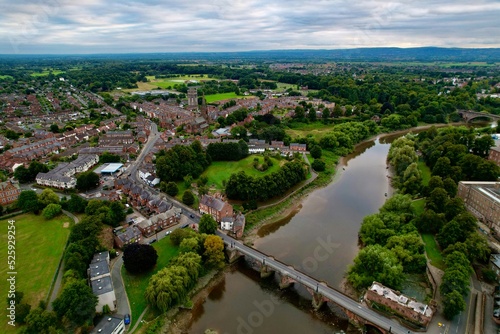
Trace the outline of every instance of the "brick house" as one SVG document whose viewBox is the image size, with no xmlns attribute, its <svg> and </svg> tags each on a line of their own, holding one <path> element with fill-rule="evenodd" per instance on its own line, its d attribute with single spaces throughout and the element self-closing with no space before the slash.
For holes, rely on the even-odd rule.
<svg viewBox="0 0 500 334">
<path fill-rule="evenodd" d="M 210 214 L 217 222 L 221 222 L 222 218 L 229 217 L 233 216 L 233 207 L 228 203 L 218 198 L 207 195 L 203 195 L 199 203 L 199 209 L 200 213 L 205 214 Z"/>
<path fill-rule="evenodd" d="M 20 189 L 18 184 L 11 181 L 7 181 L 5 182 L 1 182 L 0 185 L 0 205 L 7 205 L 17 200 L 18 197 L 21 192 L 21 189 Z"/>
<path fill-rule="evenodd" d="M 434 312 L 429 305 L 424 304 L 405 296 L 399 292 L 386 287 L 379 283 L 374 281 L 363 297 L 371 308 L 373 302 L 386 306 L 402 317 L 411 322 L 427 327 L 431 320 Z"/>
<path fill-rule="evenodd" d="M 488 158 L 488 160 L 490 160 L 494 162 L 498 165 L 500 166 L 500 147 L 491 147 L 490 150 Z"/>
<path fill-rule="evenodd" d="M 141 221 L 136 225 L 143 235 L 147 237 L 150 236 L 158 231 L 162 230 L 179 223 L 181 211 L 179 208 L 172 208 L 172 209 L 154 216 L 149 219 Z"/>
<path fill-rule="evenodd" d="M 141 234 L 140 230 L 136 227 L 132 226 L 127 228 L 126 227 L 125 231 L 119 234 L 115 235 L 114 240 L 118 248 L 122 248 L 126 245 L 134 243 L 140 243 L 141 239 Z"/>
</svg>

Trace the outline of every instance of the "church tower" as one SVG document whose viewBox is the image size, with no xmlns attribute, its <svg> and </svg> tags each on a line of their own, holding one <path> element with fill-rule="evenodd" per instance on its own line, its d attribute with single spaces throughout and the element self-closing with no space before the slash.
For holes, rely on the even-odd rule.
<svg viewBox="0 0 500 334">
<path fill-rule="evenodd" d="M 188 89 L 187 97 L 188 95 L 188 106 L 192 108 L 196 108 L 198 106 L 198 102 L 197 89 L 192 87 Z"/>
</svg>

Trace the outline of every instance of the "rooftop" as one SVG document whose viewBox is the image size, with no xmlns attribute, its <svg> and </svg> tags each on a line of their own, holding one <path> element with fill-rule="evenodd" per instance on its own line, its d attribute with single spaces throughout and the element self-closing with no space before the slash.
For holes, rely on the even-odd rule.
<svg viewBox="0 0 500 334">
<path fill-rule="evenodd" d="M 100 172 L 103 173 L 114 173 L 120 169 L 123 165 L 124 164 L 118 163 L 110 163 L 108 164 L 102 168 Z"/>
<path fill-rule="evenodd" d="M 91 283 L 92 290 L 95 295 L 99 295 L 107 293 L 113 291 L 113 287 L 111 277 L 109 276 L 105 276 L 105 277 L 98 279 L 92 280 Z"/>
<path fill-rule="evenodd" d="M 118 327 L 123 323 L 123 319 L 113 316 L 109 316 L 107 315 L 101 320 L 91 332 L 91 334 L 113 334 L 117 327 Z"/>
<path fill-rule="evenodd" d="M 90 279 L 103 275 L 108 274 L 110 273 L 109 266 L 107 262 L 105 261 L 101 261 L 99 262 L 92 263 L 89 267 L 90 273 Z"/>
</svg>

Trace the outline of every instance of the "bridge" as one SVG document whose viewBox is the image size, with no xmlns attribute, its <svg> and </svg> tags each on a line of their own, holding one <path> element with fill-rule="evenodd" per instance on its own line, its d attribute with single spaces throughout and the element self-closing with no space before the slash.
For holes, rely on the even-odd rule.
<svg viewBox="0 0 500 334">
<path fill-rule="evenodd" d="M 332 302 L 339 306 L 344 311 L 351 321 L 358 325 L 370 325 L 385 333 L 410 334 L 413 332 L 399 323 L 382 315 L 363 305 L 344 294 L 329 286 L 324 282 L 318 280 L 266 254 L 245 245 L 235 239 L 217 231 L 217 233 L 228 247 L 227 248 L 231 262 L 243 255 L 260 265 L 261 277 L 266 277 L 276 272 L 280 274 L 280 288 L 285 288 L 295 283 L 302 284 L 313 297 L 312 301 L 314 309 L 318 309 L 326 302 Z"/>
<path fill-rule="evenodd" d="M 489 113 L 477 112 L 470 110 L 458 110 L 459 115 L 464 119 L 466 123 L 476 118 L 485 118 L 483 117 L 489 118 L 493 120 L 500 120 L 500 115 L 491 114 Z"/>
</svg>

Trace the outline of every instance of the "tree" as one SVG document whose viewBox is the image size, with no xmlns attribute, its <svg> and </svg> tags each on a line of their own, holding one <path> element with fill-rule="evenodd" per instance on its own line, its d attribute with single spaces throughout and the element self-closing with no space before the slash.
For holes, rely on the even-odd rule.
<svg viewBox="0 0 500 334">
<path fill-rule="evenodd" d="M 44 189 L 40 195 L 38 195 L 38 201 L 44 206 L 46 206 L 50 204 L 59 204 L 60 200 L 59 201 L 59 197 L 53 190 L 49 189 Z"/>
<path fill-rule="evenodd" d="M 90 171 L 89 171 L 81 173 L 77 178 L 77 181 L 76 188 L 81 191 L 86 191 L 92 189 L 93 189 L 99 186 L 99 175 L 94 172 Z"/>
<path fill-rule="evenodd" d="M 320 172 L 325 170 L 326 169 L 326 165 L 325 162 L 319 159 L 317 159 L 312 162 L 311 166 L 315 171 Z"/>
<path fill-rule="evenodd" d="M 60 318 L 64 317 L 73 323 L 78 326 L 91 322 L 95 314 L 95 308 L 97 304 L 97 296 L 94 295 L 91 288 L 87 285 L 85 280 L 77 280 L 69 283 L 65 286 L 60 295 L 53 303 L 54 310 Z"/>
<path fill-rule="evenodd" d="M 55 328 L 57 320 L 55 313 L 50 311 L 44 310 L 38 307 L 31 310 L 27 317 L 25 319 L 26 325 L 24 333 L 29 334 L 47 334 L 55 332 Z"/>
<path fill-rule="evenodd" d="M 215 234 L 215 233 L 217 229 L 217 223 L 211 215 L 207 214 L 203 214 L 199 222 L 199 232 L 202 233 L 211 234 Z"/>
<path fill-rule="evenodd" d="M 183 195 L 182 200 L 183 203 L 187 205 L 191 205 L 194 204 L 195 199 L 193 194 L 190 190 L 186 190 Z"/>
<path fill-rule="evenodd" d="M 24 212 L 33 212 L 37 213 L 41 208 L 41 205 L 38 200 L 38 197 L 35 191 L 29 190 L 25 190 L 20 193 L 17 202 L 17 207 L 23 211 Z"/>
<path fill-rule="evenodd" d="M 50 127 L 50 131 L 54 133 L 59 133 L 60 131 L 59 126 L 56 124 L 52 124 Z"/>
<path fill-rule="evenodd" d="M 443 302 L 444 308 L 443 312 L 445 316 L 448 320 L 451 320 L 462 311 L 466 309 L 466 304 L 462 295 L 458 291 L 454 290 L 444 296 L 444 300 Z"/>
<path fill-rule="evenodd" d="M 190 237 L 192 238 L 184 238 L 180 244 L 179 249 L 180 253 L 184 253 L 191 252 L 197 253 L 199 248 L 198 239 L 194 237 Z"/>
<path fill-rule="evenodd" d="M 125 267 L 127 271 L 133 274 L 139 274 L 151 270 L 156 264 L 158 256 L 156 250 L 150 245 L 144 244 L 133 243 L 128 245 L 124 248 L 123 255 L 123 262 Z"/>
<path fill-rule="evenodd" d="M 176 196 L 178 194 L 179 190 L 176 183 L 171 181 L 172 182 L 168 182 L 166 186 L 166 193 L 171 196 Z"/>
<path fill-rule="evenodd" d="M 404 280 L 403 267 L 393 252 L 379 245 L 375 245 L 371 246 L 368 246 L 361 250 L 358 255 L 354 260 L 354 264 L 350 268 L 348 272 L 348 280 L 352 283 L 355 288 L 359 289 L 368 287 L 375 281 L 379 282 L 387 286 L 397 289 L 399 288 Z"/>
<path fill-rule="evenodd" d="M 321 158 L 322 154 L 322 150 L 320 146 L 318 145 L 314 145 L 310 150 L 310 152 L 311 156 L 315 159 L 317 159 Z"/>
<path fill-rule="evenodd" d="M 61 205 L 57 204 L 49 204 L 43 209 L 42 214 L 47 220 L 53 218 L 61 213 Z"/>
<path fill-rule="evenodd" d="M 88 202 L 83 198 L 75 194 L 71 194 L 70 198 L 66 203 L 66 209 L 71 212 L 76 213 L 82 213 L 84 212 Z"/>
<path fill-rule="evenodd" d="M 109 210 L 107 215 L 107 219 L 110 225 L 115 227 L 119 225 L 120 222 L 124 221 L 126 217 L 126 213 L 124 204 L 119 201 L 114 201 L 109 204 Z"/>
<path fill-rule="evenodd" d="M 203 256 L 207 258 L 206 262 L 208 266 L 216 268 L 222 268 L 224 265 L 225 256 L 224 258 L 224 244 L 223 240 L 219 236 L 213 235 L 208 235 L 205 240 L 204 245 L 205 251 Z"/>
<path fill-rule="evenodd" d="M 429 197 L 427 197 L 427 204 L 426 202 L 427 207 L 433 210 L 438 213 L 442 213 L 445 211 L 447 203 L 448 203 L 449 199 L 448 193 L 442 188 L 435 188 L 431 193 Z"/>
</svg>

